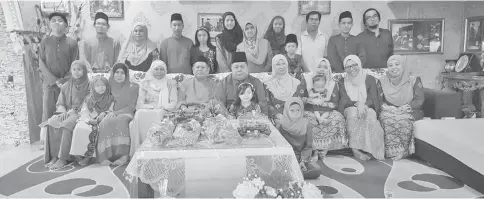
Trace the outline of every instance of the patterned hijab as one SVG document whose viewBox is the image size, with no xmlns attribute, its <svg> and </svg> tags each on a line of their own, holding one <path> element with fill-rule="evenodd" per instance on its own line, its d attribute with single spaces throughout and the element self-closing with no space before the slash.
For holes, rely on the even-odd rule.
<svg viewBox="0 0 484 199">
<path fill-rule="evenodd" d="M 313 72 L 309 75 L 305 76 L 306 82 L 306 88 L 308 92 L 313 89 L 313 77 L 317 75 L 323 75 L 326 77 L 326 81 L 325 88 L 327 91 L 327 95 L 322 99 L 325 101 L 329 101 L 333 92 L 336 82 L 334 81 L 331 66 L 329 61 L 325 58 L 320 58 L 316 60 L 316 64 L 318 65 L 322 62 L 326 62 L 328 68 L 329 69 L 325 70 L 324 69 Z M 317 66 L 314 67 L 317 68 Z"/>
<path fill-rule="evenodd" d="M 292 97 L 297 90 L 298 85 L 299 86 L 300 82 L 299 80 L 293 77 L 289 74 L 288 66 L 288 62 L 285 56 L 281 54 L 280 54 L 273 56 L 272 63 L 272 77 L 267 81 L 264 83 L 267 85 L 267 89 L 273 94 L 275 98 L 281 100 L 281 101 L 285 101 Z M 281 60 L 282 60 L 284 61 L 287 69 L 285 74 L 281 75 L 276 74 L 276 63 Z"/>
<path fill-rule="evenodd" d="M 217 36 L 219 39 L 223 48 L 229 52 L 235 52 L 238 44 L 240 44 L 243 40 L 243 32 L 236 18 L 234 13 L 230 12 L 225 12 L 222 17 L 224 30 L 218 35 Z M 234 28 L 230 30 L 226 28 L 225 24 L 225 20 L 228 16 L 232 16 L 234 18 L 235 24 Z"/>
<path fill-rule="evenodd" d="M 348 95 L 352 101 L 362 102 L 365 103 L 367 98 L 366 83 L 365 84 L 366 78 L 367 73 L 363 70 L 362 66 L 361 61 L 358 56 L 354 55 L 348 55 L 344 60 L 343 64 L 344 64 L 346 68 L 346 63 L 350 60 L 354 61 L 356 63 L 359 70 L 358 74 L 354 77 L 349 76 L 351 75 L 346 74 L 344 78 L 344 84 L 346 91 Z"/>
<path fill-rule="evenodd" d="M 259 65 L 263 64 L 266 59 L 269 50 L 267 45 L 260 46 L 261 42 L 261 40 L 258 36 L 258 30 L 257 26 L 253 23 L 248 22 L 245 26 L 244 33 L 244 42 L 243 40 L 244 48 L 244 52 L 246 52 L 247 60 L 250 61 L 255 64 Z M 254 36 L 250 38 L 247 35 L 245 29 L 250 25 L 254 26 L 255 30 L 256 31 Z"/>
<path fill-rule="evenodd" d="M 265 33 L 264 38 L 268 40 L 270 44 L 273 51 L 277 51 L 284 52 L 285 44 L 286 40 L 285 29 L 285 19 L 281 16 L 275 16 L 271 21 Z M 275 32 L 273 28 L 274 21 L 278 19 L 281 19 L 283 24 L 282 30 L 278 33 Z"/>
<path fill-rule="evenodd" d="M 380 81 L 384 95 L 386 100 L 396 106 L 401 106 L 409 103 L 413 98 L 413 86 L 415 83 L 416 78 L 412 77 L 409 72 L 408 68 L 403 57 L 399 55 L 393 55 L 389 57 L 387 63 L 388 63 L 394 60 L 398 62 L 401 66 L 400 72 L 398 76 L 394 77 L 390 76 L 388 70 L 386 75 L 382 77 Z M 395 85 L 394 82 L 398 82 Z"/>
<path fill-rule="evenodd" d="M 91 92 L 89 96 L 87 97 L 85 102 L 89 111 L 92 112 L 94 108 L 97 113 L 101 113 L 106 111 L 110 109 L 111 104 L 114 100 L 114 98 L 111 92 L 111 88 L 109 82 L 105 77 L 101 76 L 98 76 L 94 77 L 91 83 Z M 106 89 L 104 93 L 100 94 L 95 91 L 95 84 L 100 81 L 106 86 Z"/>
<path fill-rule="evenodd" d="M 304 113 L 304 105 L 301 99 L 297 97 L 292 97 L 288 99 L 287 99 L 284 106 L 283 117 L 282 121 L 281 122 L 281 127 L 285 130 L 290 134 L 294 136 L 298 136 L 303 135 L 307 133 L 307 127 L 309 123 L 309 121 L 303 117 Z M 292 118 L 292 120 L 289 116 L 290 106 L 296 104 L 300 106 L 300 108 L 301 114 L 299 118 Z"/>
<path fill-rule="evenodd" d="M 111 87 L 111 91 L 114 98 L 115 99 L 114 110 L 119 110 L 129 105 L 130 102 L 132 102 L 132 98 L 137 96 L 138 95 L 132 93 L 134 92 L 138 92 L 137 90 L 131 89 L 131 84 L 130 80 L 128 67 L 123 63 L 117 63 L 113 66 L 109 80 L 109 84 Z M 116 82 L 114 79 L 114 75 L 118 69 L 122 69 L 123 70 L 125 74 L 125 78 L 124 82 L 120 83 Z"/>
<path fill-rule="evenodd" d="M 146 60 L 150 53 L 156 49 L 156 44 L 152 41 L 149 38 L 148 33 L 148 29 L 146 25 L 141 23 L 136 23 L 133 27 L 128 40 L 125 43 L 121 49 L 119 56 L 118 61 L 124 63 L 126 59 L 128 61 L 133 65 L 138 65 L 144 61 Z M 146 39 L 143 41 L 139 42 L 139 43 L 134 40 L 134 29 L 139 26 L 143 29 L 146 34 Z"/>
<path fill-rule="evenodd" d="M 84 60 L 76 60 L 72 62 L 71 66 L 71 70 L 75 65 L 77 66 L 81 66 L 83 70 L 83 76 L 77 79 L 73 77 L 70 78 L 63 87 L 64 88 L 66 89 L 63 95 L 65 97 L 66 107 L 67 108 L 71 107 L 73 109 L 77 111 L 79 111 L 81 107 L 82 103 L 90 91 L 89 88 L 90 85 L 88 77 L 88 62 Z M 81 103 L 76 107 L 72 107 L 75 105 L 75 101 L 77 101 Z"/>
</svg>

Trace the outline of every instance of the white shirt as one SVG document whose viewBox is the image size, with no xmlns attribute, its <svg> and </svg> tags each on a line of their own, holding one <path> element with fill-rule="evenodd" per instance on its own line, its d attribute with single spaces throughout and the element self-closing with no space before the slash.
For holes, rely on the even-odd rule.
<svg viewBox="0 0 484 199">
<path fill-rule="evenodd" d="M 298 50 L 299 54 L 301 54 L 305 64 L 309 70 L 309 71 L 313 72 L 316 67 L 316 60 L 320 58 L 324 58 L 324 57 L 326 53 L 326 48 L 327 40 L 325 36 L 318 30 L 318 32 L 314 40 L 309 34 L 307 30 L 306 30 L 301 34 L 300 39 L 300 44 L 299 42 Z"/>
</svg>

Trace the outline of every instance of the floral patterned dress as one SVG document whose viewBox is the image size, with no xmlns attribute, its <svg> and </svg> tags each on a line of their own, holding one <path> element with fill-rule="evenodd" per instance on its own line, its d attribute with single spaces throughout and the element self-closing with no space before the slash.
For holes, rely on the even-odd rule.
<svg viewBox="0 0 484 199">
<path fill-rule="evenodd" d="M 266 89 L 266 94 L 268 103 L 269 111 L 269 117 L 274 118 L 278 114 L 283 114 L 285 101 L 280 100 L 274 97 L 274 96 L 270 90 Z M 300 84 L 292 96 L 293 97 L 303 97 L 306 90 L 304 86 L 305 85 Z"/>
<path fill-rule="evenodd" d="M 238 105 L 232 104 L 231 105 L 228 110 L 230 115 L 236 118 L 237 118 L 244 115 L 248 113 L 252 113 L 252 111 L 254 111 L 258 113 L 262 113 L 261 112 L 260 106 L 257 103 L 253 102 L 249 105 L 250 106 L 244 107 L 242 105 Z"/>
</svg>

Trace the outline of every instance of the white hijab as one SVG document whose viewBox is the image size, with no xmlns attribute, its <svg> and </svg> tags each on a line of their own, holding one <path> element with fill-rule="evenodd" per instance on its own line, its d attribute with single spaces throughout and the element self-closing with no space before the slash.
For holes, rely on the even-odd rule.
<svg viewBox="0 0 484 199">
<path fill-rule="evenodd" d="M 272 59 L 272 76 L 269 80 L 265 82 L 266 85 L 268 90 L 273 94 L 275 98 L 281 100 L 281 101 L 285 101 L 294 95 L 300 83 L 300 81 L 289 74 L 288 67 L 288 62 L 285 56 L 281 54 L 277 54 L 279 55 L 275 55 Z M 275 67 L 277 62 L 281 60 L 282 60 L 284 61 L 287 69 L 285 74 L 281 75 L 277 75 Z"/>
<path fill-rule="evenodd" d="M 164 107 L 164 106 L 169 104 L 169 97 L 170 95 L 168 87 L 168 81 L 166 75 L 161 79 L 156 79 L 154 76 L 154 69 L 159 67 L 163 67 L 165 71 L 167 71 L 167 67 L 165 63 L 163 61 L 159 60 L 155 60 L 151 65 L 149 69 L 146 73 L 146 75 L 144 79 L 140 82 L 140 86 L 144 89 L 150 91 L 159 92 L 158 108 L 159 107 Z"/>
<path fill-rule="evenodd" d="M 350 60 L 354 61 L 359 66 L 357 66 L 359 70 L 358 74 L 354 77 L 352 77 L 348 74 L 345 75 L 344 81 L 344 85 L 347 93 L 349 97 L 352 101 L 355 101 L 365 103 L 367 98 L 366 83 L 366 73 L 363 69 L 362 66 L 361 61 L 358 56 L 354 55 L 348 55 L 344 60 L 343 64 L 346 66 L 346 63 Z"/>
</svg>

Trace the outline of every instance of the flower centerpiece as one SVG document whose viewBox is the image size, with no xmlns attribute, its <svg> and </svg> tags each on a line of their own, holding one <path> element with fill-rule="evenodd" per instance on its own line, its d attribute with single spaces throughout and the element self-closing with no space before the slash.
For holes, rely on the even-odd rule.
<svg viewBox="0 0 484 199">
<path fill-rule="evenodd" d="M 323 198 L 321 191 L 314 185 L 310 183 L 306 182 L 289 182 L 287 186 L 283 188 L 279 189 L 274 188 L 269 186 L 265 186 L 265 182 L 261 180 L 261 178 L 256 175 L 250 175 L 247 177 L 243 178 L 243 182 L 239 184 L 233 192 L 233 196 L 238 199 L 241 198 L 298 198 Z"/>
</svg>

